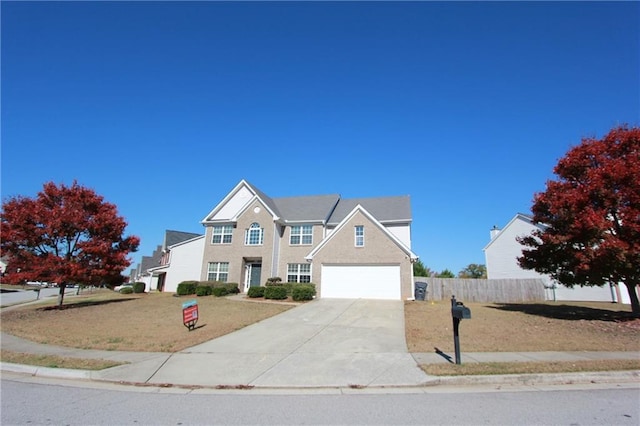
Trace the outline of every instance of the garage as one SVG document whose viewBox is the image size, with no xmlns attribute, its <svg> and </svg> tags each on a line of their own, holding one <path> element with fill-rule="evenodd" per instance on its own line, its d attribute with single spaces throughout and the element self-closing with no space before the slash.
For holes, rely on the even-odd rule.
<svg viewBox="0 0 640 426">
<path fill-rule="evenodd" d="M 384 299 L 401 300 L 401 274 L 399 265 L 322 265 L 321 298 L 343 298 Z"/>
</svg>

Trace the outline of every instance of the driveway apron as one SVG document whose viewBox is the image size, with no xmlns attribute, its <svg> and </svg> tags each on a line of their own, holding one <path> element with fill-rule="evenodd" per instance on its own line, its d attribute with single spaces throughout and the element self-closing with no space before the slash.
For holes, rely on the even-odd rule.
<svg viewBox="0 0 640 426">
<path fill-rule="evenodd" d="M 414 359 L 407 351 L 404 324 L 404 306 L 402 301 L 351 299 L 320 299 L 293 308 L 283 313 L 232 333 L 174 354 L 148 379 L 147 383 L 158 384 L 169 383 L 179 385 L 284 387 L 407 386 L 421 385 L 428 381 L 428 376 L 418 368 Z"/>
</svg>

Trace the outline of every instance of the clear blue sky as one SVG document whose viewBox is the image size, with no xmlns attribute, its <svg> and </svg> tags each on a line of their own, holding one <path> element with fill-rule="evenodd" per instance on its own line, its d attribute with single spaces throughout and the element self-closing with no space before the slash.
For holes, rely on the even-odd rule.
<svg viewBox="0 0 640 426">
<path fill-rule="evenodd" d="M 534 192 L 543 190 L 557 160 L 584 137 L 601 137 L 613 126 L 640 124 L 640 2 L 162 2 L 1 2 L 2 198 L 16 195 L 35 196 L 46 181 L 69 184 L 75 179 L 115 203 L 129 224 L 127 232 L 142 237 L 141 250 L 132 256 L 135 262 L 161 244 L 165 229 L 203 233 L 200 221 L 243 178 L 273 197 L 338 193 L 347 198 L 410 194 L 413 212 L 412 247 L 425 265 L 437 271 L 447 268 L 456 273 L 470 263 L 485 263 L 483 250 L 493 225 L 504 226 L 517 212 L 529 212 Z"/>
</svg>

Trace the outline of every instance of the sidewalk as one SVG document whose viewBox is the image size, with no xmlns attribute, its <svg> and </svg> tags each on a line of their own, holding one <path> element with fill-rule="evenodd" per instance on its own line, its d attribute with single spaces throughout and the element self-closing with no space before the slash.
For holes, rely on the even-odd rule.
<svg viewBox="0 0 640 426">
<path fill-rule="evenodd" d="M 35 343 L 4 333 L 0 334 L 1 349 L 17 352 L 53 355 L 64 357 L 100 359 L 128 363 L 100 371 L 71 370 L 0 363 L 0 370 L 42 377 L 53 377 L 161 387 L 194 387 L 232 389 L 260 388 L 265 389 L 364 389 L 417 388 L 442 384 L 460 385 L 481 384 L 542 384 L 640 382 L 640 371 L 624 372 L 483 376 L 438 377 L 425 374 L 417 365 L 424 364 L 455 362 L 454 353 L 408 353 L 404 336 L 403 303 L 390 301 L 342 300 L 320 300 L 311 304 L 306 304 L 232 333 L 175 353 L 84 350 Z M 640 352 L 532 352 L 470 353 L 462 352 L 461 363 L 488 362 L 540 362 L 621 359 L 640 359 Z"/>
</svg>

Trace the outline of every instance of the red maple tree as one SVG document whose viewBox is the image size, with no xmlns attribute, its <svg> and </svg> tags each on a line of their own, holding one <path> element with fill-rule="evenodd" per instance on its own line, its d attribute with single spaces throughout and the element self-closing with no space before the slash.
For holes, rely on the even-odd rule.
<svg viewBox="0 0 640 426">
<path fill-rule="evenodd" d="M 518 239 L 526 248 L 518 259 L 519 264 L 524 268 L 547 274 L 560 283 L 570 287 L 577 285 L 586 286 L 599 286 L 611 283 L 624 283 L 629 294 L 633 313 L 640 316 L 637 288 L 640 283 L 640 128 L 623 126 L 612 129 L 603 139 L 586 138 L 577 146 L 569 150 L 565 157 L 560 160 L 553 170 L 559 179 L 547 181 L 546 191 L 535 194 L 532 210 L 534 222 L 548 226 L 544 231 L 535 231 L 530 235 Z"/>
<path fill-rule="evenodd" d="M 137 250 L 139 238 L 135 236 L 123 236 L 127 223 L 119 216 L 115 205 L 107 202 L 93 190 L 82 186 L 74 181 L 71 186 L 57 185 L 51 182 L 44 184 L 43 190 L 34 198 L 15 196 L 3 202 L 0 226 L 0 253 L 9 260 L 3 281 L 8 283 L 17 284 L 27 281 L 57 282 L 59 287 L 58 306 L 62 306 L 66 284 L 95 285 L 121 283 L 124 278 L 121 272 L 131 264 L 128 254 Z"/>
</svg>

